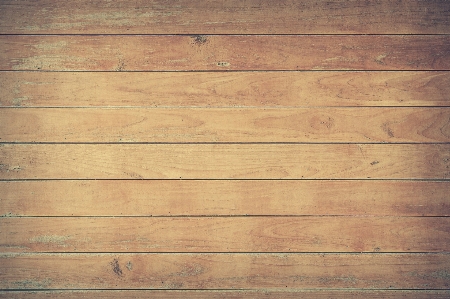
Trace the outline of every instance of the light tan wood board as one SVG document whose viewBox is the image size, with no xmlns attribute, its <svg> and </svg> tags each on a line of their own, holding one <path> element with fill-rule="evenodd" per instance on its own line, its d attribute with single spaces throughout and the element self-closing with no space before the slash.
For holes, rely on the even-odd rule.
<svg viewBox="0 0 450 299">
<path fill-rule="evenodd" d="M 0 33 L 19 34 L 25 33 L 66 34 L 96 34 L 100 33 L 115 34 L 188 34 L 202 33 L 231 34 L 259 34 L 263 33 L 290 34 L 336 34 L 347 33 L 380 34 L 417 33 L 421 34 L 450 33 L 450 24 L 448 16 L 450 4 L 444 0 L 412 1 L 404 0 L 395 2 L 387 0 L 366 2 L 354 1 L 319 1 L 315 0 L 299 1 L 290 0 L 286 1 L 257 0 L 231 1 L 184 0 L 175 2 L 162 0 L 154 1 L 99 1 L 79 0 L 73 2 L 41 0 L 37 1 L 2 1 L 0 7 Z"/>
<path fill-rule="evenodd" d="M 450 216 L 450 182 L 411 181 L 331 180 L 201 180 L 114 180 L 62 181 L 0 181 L 0 215 L 7 216 L 163 216 L 208 216 L 219 215 L 224 216 L 265 215 L 358 216 Z"/>
<path fill-rule="evenodd" d="M 5 144 L 0 147 L 0 179 L 193 179 L 368 179 L 446 179 L 450 176 L 450 144 L 413 145 L 408 144 L 242 144 L 39 144 Z"/>
<path fill-rule="evenodd" d="M 163 109 L 147 108 L 133 109 L 129 108 L 115 109 L 84 108 L 76 109 L 57 108 L 53 109 L 38 108 L 28 109 L 0 109 L 0 141 L 5 142 L 121 142 L 295 142 L 323 143 L 336 142 L 379 143 L 450 143 L 450 108 L 377 108 L 299 108 L 281 109 L 221 108 L 187 109 L 171 108 Z"/>
<path fill-rule="evenodd" d="M 192 71 L 263 70 L 441 70 L 450 70 L 450 35 L 383 35 L 379 36 L 353 35 L 226 35 L 204 36 L 166 35 L 84 35 L 66 36 L 0 35 L 0 70 L 79 71 Z"/>
<path fill-rule="evenodd" d="M 257 108 L 280 107 L 372 106 L 450 106 L 450 73 L 441 71 L 374 71 L 351 72 L 347 71 L 256 72 L 104 72 L 19 72 L 0 72 L 0 87 L 2 91 L 0 98 L 0 105 L 4 107 L 86 107 L 95 106 L 171 107 L 253 107 Z"/>
<path fill-rule="evenodd" d="M 64 217 L 50 218 L 0 218 L 3 239 L 0 243 L 0 250 L 4 252 L 262 252 L 440 252 L 448 252 L 450 248 L 450 219 L 446 217 L 339 217 L 335 216 L 323 217 L 247 217 L 167 217 L 71 218 Z"/>
<path fill-rule="evenodd" d="M 449 254 L 278 254 L 101 254 L 44 254 L 12 254 L 0 255 L 2 266 L 0 270 L 0 288 L 5 289 L 121 289 L 125 288 L 158 289 L 263 289 L 329 288 L 330 284 L 335 288 L 400 289 L 448 289 L 450 282 L 448 271 L 450 264 Z"/>
</svg>

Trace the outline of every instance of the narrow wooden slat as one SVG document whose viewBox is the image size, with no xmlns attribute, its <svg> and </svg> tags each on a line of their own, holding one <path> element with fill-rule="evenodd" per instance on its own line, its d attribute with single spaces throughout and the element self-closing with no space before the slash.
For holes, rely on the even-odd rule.
<svg viewBox="0 0 450 299">
<path fill-rule="evenodd" d="M 385 70 L 450 70 L 450 36 L 428 36 L 418 35 L 372 36 L 362 35 L 358 36 L 292 35 L 280 35 L 246 36 L 242 35 L 188 36 L 183 35 L 105 36 L 14 36 L 2 35 L 0 39 L 0 70 L 95 71 L 125 71 L 202 70 Z"/>
<path fill-rule="evenodd" d="M 291 290 L 269 290 L 263 289 L 261 290 L 97 290 L 53 291 L 8 291 L 0 292 L 0 298 L 20 299 L 23 298 L 33 298 L 37 299 L 44 298 L 115 298 L 127 299 L 148 298 L 158 299 L 163 298 L 183 299 L 187 298 L 200 299 L 230 299 L 265 298 L 269 299 L 276 298 L 296 299 L 300 298 L 325 299 L 335 298 L 356 299 L 396 299 L 400 298 L 417 299 L 427 299 L 431 298 L 442 299 L 448 299 L 450 296 L 450 291 L 446 290 L 344 290 Z"/>
<path fill-rule="evenodd" d="M 295 179 L 372 178 L 390 178 L 403 179 L 407 178 L 444 179 L 449 178 L 450 152 L 450 144 L 435 145 L 381 144 L 198 144 L 41 144 L 37 145 L 27 144 L 1 144 L 0 149 L 0 179 L 86 179 L 143 179 L 147 178 L 158 179 L 253 179 Z"/>
<path fill-rule="evenodd" d="M 395 2 L 387 0 L 366 2 L 337 0 L 331 1 L 292 1 L 249 0 L 243 1 L 166 1 L 162 0 L 152 1 L 97 1 L 79 0 L 70 4 L 63 1 L 40 0 L 36 1 L 1 1 L 0 10 L 0 33 L 136 33 L 140 34 L 217 33 L 225 34 L 236 33 L 325 33 L 329 34 L 340 33 L 450 33 L 449 11 L 450 6 L 447 0 L 409 1 L 405 0 Z"/>
<path fill-rule="evenodd" d="M 334 288 L 399 289 L 448 289 L 450 282 L 449 272 L 450 264 L 449 254 L 17 254 L 1 255 L 0 282 L 0 289 L 75 289 L 79 288 L 110 289 L 218 289 L 243 288 L 247 289 L 328 288 L 332 284 Z"/>
<path fill-rule="evenodd" d="M 18 218 L 12 217 L 0 218 L 1 235 L 0 248 L 1 252 L 441 252 L 450 251 L 450 217 L 335 217 L 267 217 L 188 217 L 138 218 L 134 217 L 116 218 L 71 218 L 64 217 L 52 218 Z"/>
<path fill-rule="evenodd" d="M 31 109 L 0 109 L 0 141 L 5 142 L 179 142 L 357 142 L 372 143 L 387 142 L 391 143 L 406 142 L 412 143 L 419 142 L 450 142 L 450 108 L 378 108 L 331 108 L 251 109 L 211 108 L 199 109 L 157 109 L 153 108 L 127 109 L 108 109 L 90 108 L 68 109 L 62 108 L 50 109 L 29 108 Z"/>
<path fill-rule="evenodd" d="M 279 181 L 213 181 L 198 181 L 132 180 L 116 181 L 102 180 L 100 181 L 0 181 L 0 215 L 7 216 L 152 216 L 253 215 L 350 215 L 395 216 L 450 216 L 450 182 L 394 181 L 296 181 L 289 180 Z"/>
<path fill-rule="evenodd" d="M 401 71 L 347 72 L 307 71 L 303 72 L 190 72 L 175 73 L 171 72 L 145 72 L 141 73 L 123 72 L 98 73 L 94 72 L 66 72 L 58 73 L 36 72 L 0 72 L 0 106 L 21 107 L 139 106 L 164 107 L 291 107 L 320 106 L 450 106 L 450 73 L 438 71 L 428 72 Z"/>
</svg>

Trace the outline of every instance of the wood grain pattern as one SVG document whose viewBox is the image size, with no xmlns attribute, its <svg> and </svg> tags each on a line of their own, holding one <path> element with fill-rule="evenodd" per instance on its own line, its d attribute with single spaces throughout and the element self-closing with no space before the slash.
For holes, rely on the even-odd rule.
<svg viewBox="0 0 450 299">
<path fill-rule="evenodd" d="M 449 254 L 16 254 L 1 255 L 0 282 L 0 289 L 91 289 L 228 289 L 246 289 L 327 288 L 332 284 L 334 288 L 401 289 L 448 289 L 450 282 L 449 274 L 450 264 Z"/>
<path fill-rule="evenodd" d="M 120 181 L 101 180 L 99 181 L 0 181 L 0 215 L 7 216 L 152 216 L 253 215 L 333 215 L 348 216 L 352 215 L 391 216 L 450 216 L 450 182 L 398 181 L 328 181 L 258 180 L 231 181 L 223 180 L 202 180 L 198 181 L 186 180 L 130 180 Z"/>
<path fill-rule="evenodd" d="M 256 107 L 357 106 L 450 106 L 450 73 L 441 71 L 425 72 L 407 71 L 341 72 L 332 71 L 278 72 L 144 72 L 108 72 L 104 73 L 90 72 L 60 72 L 56 73 L 38 72 L 19 72 L 0 72 L 0 106 L 7 107 L 79 107 L 102 106 L 173 107 Z"/>
<path fill-rule="evenodd" d="M 450 291 L 446 290 L 344 290 L 286 290 L 265 290 L 177 290 L 100 290 L 50 291 L 12 291 L 0 292 L 0 298 L 18 299 L 25 298 L 33 298 L 37 299 L 44 298 L 66 298 L 70 299 L 75 298 L 116 298 L 127 299 L 148 298 L 163 299 L 167 298 L 182 299 L 188 298 L 199 299 L 229 299 L 266 298 L 268 299 L 277 298 L 295 299 L 300 298 L 327 299 L 334 298 L 357 299 L 396 299 L 400 298 L 417 299 L 427 299 L 431 298 L 446 299 L 450 296 Z"/>
<path fill-rule="evenodd" d="M 203 109 L 157 109 L 153 108 L 127 109 L 105 109 L 93 108 L 69 109 L 61 108 L 49 109 L 31 108 L 27 109 L 0 109 L 0 138 L 2 142 L 183 142 L 352 142 L 375 143 L 421 142 L 436 143 L 450 142 L 450 108 L 386 108 L 382 109 L 364 108 L 323 108 L 269 109 L 260 110 L 256 109 L 207 108 Z"/>
<path fill-rule="evenodd" d="M 0 252 L 223 252 L 384 252 L 448 252 L 450 248 L 450 218 L 446 217 L 375 217 L 273 217 L 264 217 L 156 217 L 92 218 L 20 218 L 12 217 L 0 218 L 0 225 L 2 229 L 2 237 L 0 243 Z"/>
<path fill-rule="evenodd" d="M 450 13 L 450 1 L 266 0 L 193 1 L 189 0 L 82 0 L 69 2 L 46 0 L 0 0 L 0 298 L 300 298 L 450 298 Z"/>
<path fill-rule="evenodd" d="M 98 33 L 121 34 L 125 33 L 150 34 L 173 34 L 212 33 L 228 34 L 233 33 L 281 33 L 285 34 L 314 33 L 338 34 L 343 33 L 369 33 L 373 34 L 400 33 L 450 33 L 450 25 L 448 14 L 450 6 L 447 0 L 411 1 L 403 0 L 394 2 L 387 0 L 373 2 L 347 1 L 292 1 L 249 0 L 243 1 L 193 1 L 185 0 L 173 2 L 164 0 L 146 1 L 97 1 L 79 0 L 71 4 L 46 0 L 32 1 L 2 1 L 0 7 L 0 33 L 78 33 Z"/>
<path fill-rule="evenodd" d="M 4 35 L 0 38 L 0 70 L 83 71 L 150 71 L 233 70 L 446 70 L 450 69 L 450 35 L 419 35 L 371 36 L 361 35 L 357 36 L 341 35 L 264 35 L 254 36 L 234 35 L 196 36 L 174 35 L 104 36 L 30 36 Z"/>
<path fill-rule="evenodd" d="M 402 144 L 230 144 L 67 144 L 3 144 L 0 148 L 0 179 L 7 179 L 114 179 L 281 179 L 334 179 L 382 178 L 399 179 L 445 179 L 449 177 L 450 153 L 450 144 L 412 145 Z"/>
</svg>

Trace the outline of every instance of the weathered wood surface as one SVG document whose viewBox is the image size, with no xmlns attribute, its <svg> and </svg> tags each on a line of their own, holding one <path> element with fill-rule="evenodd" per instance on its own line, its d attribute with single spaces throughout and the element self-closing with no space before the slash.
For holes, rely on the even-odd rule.
<svg viewBox="0 0 450 299">
<path fill-rule="evenodd" d="M 44 254 L 9 254 L 1 255 L 0 282 L 1 289 L 166 289 L 250 289 L 327 288 L 332 284 L 334 288 L 401 289 L 448 289 L 450 282 L 449 272 L 450 264 L 449 254 L 284 254 L 98 254 Z"/>
<path fill-rule="evenodd" d="M 412 1 L 404 0 L 395 2 L 387 0 L 366 2 L 337 0 L 331 1 L 292 1 L 249 0 L 243 1 L 196 1 L 184 0 L 175 2 L 162 0 L 150 1 L 96 1 L 80 0 L 72 2 L 42 0 L 36 1 L 9 1 L 1 1 L 0 10 L 0 33 L 42 33 L 65 34 L 69 33 L 82 34 L 90 33 L 127 34 L 190 34 L 194 33 L 247 34 L 275 33 L 282 34 L 316 33 L 323 34 L 358 33 L 371 34 L 450 33 L 449 2 L 444 0 Z"/>
<path fill-rule="evenodd" d="M 5 0 L 0 3 L 0 216 L 0 298 L 118 298 L 260 298 L 448 298 L 450 286 L 449 232 L 450 156 L 450 73 L 450 2 L 445 0 L 416 1 L 266 0 L 222 1 L 100 1 Z"/>
<path fill-rule="evenodd" d="M 5 252 L 189 252 L 371 252 L 450 252 L 450 217 L 335 217 L 272 217 L 259 217 L 161 217 L 75 218 L 70 217 L 44 218 L 24 218 L 8 217 L 0 218 L 1 236 L 0 251 Z"/>
<path fill-rule="evenodd" d="M 147 35 L 129 36 L 125 35 L 53 36 L 0 35 L 0 70 L 82 71 L 159 71 L 224 70 L 446 70 L 450 69 L 450 35 L 393 35 L 389 36 L 345 35 L 234 35 L 196 36 L 174 35 Z"/>
<path fill-rule="evenodd" d="M 450 106 L 450 73 L 441 71 L 404 71 L 344 72 L 328 71 L 318 72 L 314 71 L 296 72 L 228 72 L 109 72 L 105 73 L 89 72 L 22 72 L 0 72 L 0 106 L 7 107 L 74 107 L 107 106 L 168 107 L 304 107 L 343 106 Z"/>
<path fill-rule="evenodd" d="M 167 180 L 130 180 L 118 181 L 114 180 L 62 181 L 0 181 L 0 215 L 7 216 L 174 216 L 205 216 L 220 215 L 224 216 L 263 215 L 319 215 L 356 216 L 360 215 L 373 216 L 450 216 L 450 182 L 408 181 L 374 181 L 284 180 L 280 181 L 272 180 Z"/>
<path fill-rule="evenodd" d="M 332 142 L 393 143 L 404 142 L 441 143 L 450 142 L 450 108 L 377 108 L 309 108 L 273 109 L 199 108 L 195 109 L 171 108 L 165 109 L 147 108 L 133 109 L 129 108 L 115 109 L 84 108 L 74 109 L 57 108 L 53 109 L 41 108 L 13 109 L 0 109 L 0 141 L 5 142 L 181 142 Z"/>
<path fill-rule="evenodd" d="M 125 299 L 148 298 L 163 299 L 167 298 L 182 299 L 188 298 L 199 299 L 233 299 L 262 298 L 273 299 L 285 298 L 289 299 L 308 298 L 327 299 L 334 298 L 357 299 L 396 299 L 400 298 L 415 299 L 428 299 L 432 298 L 441 299 L 448 299 L 450 296 L 450 291 L 446 290 L 344 290 L 304 290 L 300 289 L 294 290 L 270 290 L 265 289 L 261 290 L 75 290 L 63 291 L 59 290 L 53 291 L 8 291 L 0 292 L 0 298 L 18 299 L 25 298 L 33 298 L 37 299 L 44 298 L 66 298 L 70 299 L 75 298 L 118 298 Z"/>
<path fill-rule="evenodd" d="M 268 144 L 36 144 L 3 144 L 0 148 L 0 179 L 185 179 L 346 179 L 448 179 L 450 174 L 450 144 Z"/>
</svg>

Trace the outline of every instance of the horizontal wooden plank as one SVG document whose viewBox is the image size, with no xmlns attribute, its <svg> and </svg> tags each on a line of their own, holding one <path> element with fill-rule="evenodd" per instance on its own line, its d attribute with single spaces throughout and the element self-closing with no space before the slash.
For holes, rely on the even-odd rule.
<svg viewBox="0 0 450 299">
<path fill-rule="evenodd" d="M 113 36 L 109 35 L 97 36 L 20 36 L 2 35 L 0 39 L 0 70 L 88 71 L 147 71 L 234 70 L 446 70 L 450 69 L 450 35 L 414 35 L 377 36 L 369 35 L 340 35 L 336 36 L 318 35 L 223 35 L 205 36 L 163 35 Z"/>
<path fill-rule="evenodd" d="M 448 289 L 450 282 L 449 272 L 450 264 L 449 254 L 16 254 L 1 255 L 0 282 L 0 289 L 75 289 L 79 288 L 112 289 L 225 289 L 235 288 L 254 289 L 318 288 L 417 289 Z"/>
<path fill-rule="evenodd" d="M 329 71 L 277 72 L 146 72 L 142 73 L 124 72 L 62 72 L 58 73 L 36 72 L 0 72 L 0 106 L 9 107 L 73 107 L 106 106 L 188 107 L 288 107 L 323 106 L 450 106 L 450 72 L 403 71 L 343 72 Z"/>
<path fill-rule="evenodd" d="M 325 179 L 344 178 L 399 179 L 447 179 L 450 175 L 450 144 L 267 144 L 0 144 L 0 179 L 159 179 Z"/>
<path fill-rule="evenodd" d="M 312 298 L 327 299 L 334 298 L 367 299 L 396 299 L 400 298 L 419 299 L 430 299 L 428 298 L 446 299 L 450 297 L 450 291 L 446 290 L 344 290 L 291 290 L 293 289 L 276 291 L 263 289 L 261 290 L 81 290 L 59 291 L 0 291 L 0 298 L 20 299 L 21 298 L 33 298 L 37 299 L 42 298 L 114 298 L 128 299 L 145 298 L 166 298 L 183 299 L 187 298 L 200 299 L 214 299 L 265 298 L 269 299 L 276 298 L 285 298 L 289 299 L 306 298 Z"/>
<path fill-rule="evenodd" d="M 311 217 L 267 217 L 157 217 L 83 218 L 63 217 L 26 218 L 6 217 L 0 218 L 2 237 L 0 241 L 0 251 L 5 252 L 446 252 L 450 251 L 450 217 Z"/>
<path fill-rule="evenodd" d="M 292 1 L 249 0 L 243 1 L 194 1 L 184 0 L 175 2 L 162 0 L 150 1 L 97 1 L 79 0 L 75 3 L 57 2 L 47 0 L 31 1 L 2 1 L 0 7 L 0 33 L 131 33 L 146 34 L 213 33 L 288 33 L 373 33 L 450 33 L 450 25 L 448 14 L 450 6 L 447 0 L 411 1 L 403 0 L 394 2 L 387 0 L 366 2 L 352 1 Z"/>
<path fill-rule="evenodd" d="M 39 108 L 13 109 L 0 109 L 0 141 L 5 142 L 179 142 L 334 142 L 393 143 L 404 142 L 413 143 L 450 142 L 450 108 L 317 108 L 263 109 L 209 108 L 185 109 L 169 108 L 165 109 L 145 108 L 136 109 L 126 108 L 77 108 L 73 109 L 57 108 L 53 109 Z"/>
<path fill-rule="evenodd" d="M 0 181 L 0 215 L 7 216 L 151 216 L 254 215 L 355 215 L 388 216 L 450 216 L 450 182 L 410 181 L 349 181 L 309 180 L 301 181 L 285 180 L 281 181 L 253 180 L 248 181 L 224 180 L 178 180 L 174 181 L 156 180 L 102 180 L 98 181 Z"/>
</svg>

